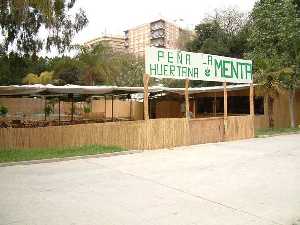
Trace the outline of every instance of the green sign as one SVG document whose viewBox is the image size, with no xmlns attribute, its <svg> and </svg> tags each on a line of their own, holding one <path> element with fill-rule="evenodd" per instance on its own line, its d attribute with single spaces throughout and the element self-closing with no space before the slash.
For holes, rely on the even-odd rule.
<svg viewBox="0 0 300 225">
<path fill-rule="evenodd" d="M 212 81 L 238 83 L 253 83 L 252 66 L 252 61 L 207 54 L 187 52 L 178 50 L 169 49 L 152 47 L 148 47 L 146 50 L 145 59 L 146 73 L 152 77 L 161 78 L 184 79 L 197 80 Z"/>
</svg>

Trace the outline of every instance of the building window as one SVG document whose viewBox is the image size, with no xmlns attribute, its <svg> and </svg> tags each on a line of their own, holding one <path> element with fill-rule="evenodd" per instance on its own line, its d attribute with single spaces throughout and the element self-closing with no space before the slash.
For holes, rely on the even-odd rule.
<svg viewBox="0 0 300 225">
<path fill-rule="evenodd" d="M 198 114 L 210 114 L 214 113 L 214 106 L 217 114 L 224 113 L 224 98 L 222 97 L 217 97 L 216 99 L 215 107 L 214 105 L 214 97 L 201 97 L 197 99 L 196 108 L 197 115 Z M 250 111 L 249 96 L 228 96 L 228 113 L 233 115 L 235 114 L 239 115 L 240 114 L 250 114 Z M 263 115 L 264 113 L 264 98 L 260 96 L 254 98 L 254 103 L 255 115 Z"/>
<path fill-rule="evenodd" d="M 264 97 L 262 96 L 256 96 L 254 99 L 254 107 L 255 115 L 264 115 Z"/>
</svg>

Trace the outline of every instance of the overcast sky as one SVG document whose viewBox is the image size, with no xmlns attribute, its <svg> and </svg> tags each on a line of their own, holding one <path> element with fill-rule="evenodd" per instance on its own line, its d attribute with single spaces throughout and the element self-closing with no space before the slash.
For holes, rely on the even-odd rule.
<svg viewBox="0 0 300 225">
<path fill-rule="evenodd" d="M 206 15 L 213 13 L 214 9 L 219 9 L 231 7 L 235 7 L 242 11 L 248 12 L 252 9 L 256 0 L 180 0 L 151 0 L 147 1 L 141 0 L 107 0 L 103 1 L 99 0 L 76 0 L 76 9 L 81 8 L 85 10 L 89 21 L 88 26 L 75 37 L 74 42 L 80 44 L 104 34 L 118 34 L 122 35 L 124 30 L 145 23 L 149 22 L 160 17 L 162 17 L 170 21 L 176 22 L 183 27 L 192 29 L 194 25 L 199 23 Z M 181 18 L 184 21 L 180 21 Z"/>
</svg>

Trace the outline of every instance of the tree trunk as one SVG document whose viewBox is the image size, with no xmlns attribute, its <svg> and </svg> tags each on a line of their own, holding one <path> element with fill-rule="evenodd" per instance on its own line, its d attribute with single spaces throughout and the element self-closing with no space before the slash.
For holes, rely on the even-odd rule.
<svg viewBox="0 0 300 225">
<path fill-rule="evenodd" d="M 295 121 L 294 106 L 295 90 L 295 88 L 291 89 L 293 90 L 289 90 L 289 105 L 290 121 L 290 126 L 293 128 L 295 128 Z"/>
<path fill-rule="evenodd" d="M 269 126 L 270 128 L 274 128 L 274 124 L 273 113 L 273 104 L 274 100 L 273 97 L 272 97 L 268 95 L 267 97 L 268 105 L 268 112 Z"/>
</svg>

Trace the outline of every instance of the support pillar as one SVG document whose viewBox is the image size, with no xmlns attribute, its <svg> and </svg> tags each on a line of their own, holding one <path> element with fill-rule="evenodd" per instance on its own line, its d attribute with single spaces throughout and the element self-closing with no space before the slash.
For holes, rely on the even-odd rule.
<svg viewBox="0 0 300 225">
<path fill-rule="evenodd" d="M 226 82 L 223 83 L 224 91 L 224 138 L 226 141 L 227 129 L 228 118 L 227 105 L 227 86 Z"/>
<path fill-rule="evenodd" d="M 254 90 L 253 83 L 251 83 L 250 86 L 250 93 L 249 97 L 250 97 L 249 101 L 250 105 L 250 114 L 252 122 L 252 128 L 253 138 L 254 136 L 254 132 L 255 134 L 254 127 L 254 118 L 255 114 L 254 109 Z"/>
<path fill-rule="evenodd" d="M 112 122 L 114 119 L 114 95 L 112 95 Z"/>
<path fill-rule="evenodd" d="M 105 110 L 104 114 L 105 112 L 104 116 L 105 122 L 106 120 L 106 112 L 107 114 L 106 106 L 107 102 L 106 101 L 106 95 L 104 95 L 104 102 L 105 106 Z"/>
<path fill-rule="evenodd" d="M 214 94 L 213 108 L 213 114 L 215 118 L 217 114 L 217 104 L 216 91 Z"/>
<path fill-rule="evenodd" d="M 189 119 L 189 89 L 188 91 L 189 85 L 189 79 L 186 79 L 185 82 L 185 106 L 186 118 Z"/>
<path fill-rule="evenodd" d="M 143 79 L 144 83 L 144 120 L 149 120 L 149 111 L 148 106 L 149 108 L 148 103 L 148 87 L 149 79 L 149 75 L 145 74 L 144 77 L 144 81 Z"/>
<path fill-rule="evenodd" d="M 61 104 L 60 97 L 58 97 L 58 120 L 60 126 L 61 116 Z"/>
<path fill-rule="evenodd" d="M 74 117 L 74 96 L 72 93 L 71 98 L 71 121 L 73 121 Z"/>
<path fill-rule="evenodd" d="M 45 96 L 44 98 L 44 119 L 46 122 L 47 118 L 46 108 L 47 106 L 47 100 Z"/>
</svg>

